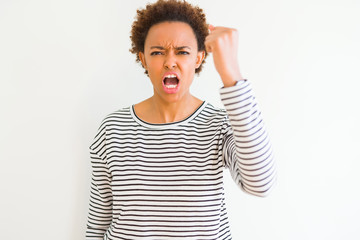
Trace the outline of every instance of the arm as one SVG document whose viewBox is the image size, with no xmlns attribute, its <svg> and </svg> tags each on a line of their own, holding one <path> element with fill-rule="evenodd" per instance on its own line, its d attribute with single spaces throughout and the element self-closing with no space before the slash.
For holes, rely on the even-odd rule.
<svg viewBox="0 0 360 240">
<path fill-rule="evenodd" d="M 111 179 L 111 175 L 108 166 L 106 162 L 105 141 L 105 129 L 102 125 L 99 130 L 94 140 L 94 143 L 90 147 L 90 151 L 92 170 L 92 177 L 90 195 L 90 199 L 86 233 L 86 239 L 99 240 L 104 238 L 104 235 L 111 223 L 112 219 L 112 200 Z"/>
<path fill-rule="evenodd" d="M 226 109 L 231 125 L 230 127 L 226 121 L 224 128 L 223 154 L 224 164 L 229 169 L 233 179 L 244 191 L 253 195 L 264 197 L 270 192 L 274 184 L 276 177 L 276 173 L 272 147 L 259 110 L 249 82 L 245 80 L 232 87 L 224 88 L 220 89 L 221 99 Z"/>
<path fill-rule="evenodd" d="M 225 123 L 223 151 L 223 158 L 225 166 L 229 168 L 235 182 L 243 188 L 248 193 L 259 196 L 266 196 L 272 188 L 275 182 L 276 174 L 272 148 L 259 110 L 249 82 L 243 78 L 240 72 L 238 61 L 238 30 L 224 27 L 216 27 L 209 25 L 210 33 L 206 39 L 205 43 L 207 51 L 212 53 L 215 67 L 220 76 L 224 86 L 220 91 L 221 98 L 224 105 L 230 121 Z"/>
</svg>

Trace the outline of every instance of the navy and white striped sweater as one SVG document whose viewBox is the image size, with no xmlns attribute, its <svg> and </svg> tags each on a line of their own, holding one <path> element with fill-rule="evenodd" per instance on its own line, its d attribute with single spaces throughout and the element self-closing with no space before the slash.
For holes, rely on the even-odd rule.
<svg viewBox="0 0 360 240">
<path fill-rule="evenodd" d="M 223 180 L 223 169 L 228 168 L 234 180 L 244 191 L 257 196 L 266 196 L 273 186 L 276 176 L 272 148 L 249 82 L 241 81 L 236 86 L 220 89 L 220 96 L 226 110 L 219 109 L 205 102 L 189 117 L 181 121 L 164 124 L 152 124 L 144 122 L 136 116 L 133 106 L 119 110 L 107 116 L 103 121 L 90 147 L 92 170 L 93 168 L 86 239 L 184 239 L 223 240 L 231 238 L 224 197 Z"/>
</svg>

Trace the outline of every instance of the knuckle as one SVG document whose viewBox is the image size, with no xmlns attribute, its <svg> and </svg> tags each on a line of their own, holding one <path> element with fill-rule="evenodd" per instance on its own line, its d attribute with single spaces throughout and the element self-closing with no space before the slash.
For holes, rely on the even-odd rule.
<svg viewBox="0 0 360 240">
<path fill-rule="evenodd" d="M 233 28 L 229 29 L 229 32 L 231 36 L 237 36 L 238 35 L 238 31 L 239 30 Z"/>
</svg>

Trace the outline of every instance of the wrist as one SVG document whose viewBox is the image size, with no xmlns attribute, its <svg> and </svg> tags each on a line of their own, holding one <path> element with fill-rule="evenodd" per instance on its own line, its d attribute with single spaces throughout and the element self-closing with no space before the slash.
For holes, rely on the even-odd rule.
<svg viewBox="0 0 360 240">
<path fill-rule="evenodd" d="M 224 88 L 234 86 L 238 81 L 245 80 L 239 72 L 238 74 L 230 75 L 222 75 L 221 77 L 223 84 Z"/>
</svg>

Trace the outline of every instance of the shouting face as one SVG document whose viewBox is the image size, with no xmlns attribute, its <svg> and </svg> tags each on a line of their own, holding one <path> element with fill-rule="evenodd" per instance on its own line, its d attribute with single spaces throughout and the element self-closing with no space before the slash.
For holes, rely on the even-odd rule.
<svg viewBox="0 0 360 240">
<path fill-rule="evenodd" d="M 149 77 L 153 85 L 155 97 L 159 97 L 166 102 L 174 102 L 179 101 L 190 95 L 189 89 L 195 74 L 195 69 L 199 67 L 204 57 L 204 51 L 198 51 L 198 49 L 196 37 L 190 25 L 182 22 L 163 22 L 155 25 L 150 28 L 145 41 L 144 52 L 140 52 L 139 55 L 141 61 L 144 67 L 148 72 Z"/>
</svg>

